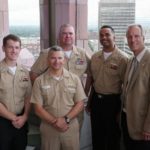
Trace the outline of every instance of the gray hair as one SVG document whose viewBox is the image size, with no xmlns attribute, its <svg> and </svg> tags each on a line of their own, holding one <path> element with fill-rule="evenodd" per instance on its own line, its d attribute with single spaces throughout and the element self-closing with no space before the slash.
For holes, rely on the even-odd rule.
<svg viewBox="0 0 150 150">
<path fill-rule="evenodd" d="M 51 47 L 50 46 L 48 53 L 48 58 L 51 54 L 51 52 L 63 51 L 62 52 L 64 53 L 62 48 L 60 46 L 56 45 L 55 45 Z"/>
<path fill-rule="evenodd" d="M 134 27 L 138 27 L 141 31 L 141 35 L 144 36 L 144 31 L 142 25 L 138 24 L 130 24 L 127 28 L 126 35 L 127 35 L 130 28 Z"/>
<path fill-rule="evenodd" d="M 63 29 L 67 27 L 70 27 L 74 29 L 74 27 L 70 24 L 64 24 L 62 25 L 61 26 L 59 32 L 59 36 L 61 34 Z"/>
</svg>

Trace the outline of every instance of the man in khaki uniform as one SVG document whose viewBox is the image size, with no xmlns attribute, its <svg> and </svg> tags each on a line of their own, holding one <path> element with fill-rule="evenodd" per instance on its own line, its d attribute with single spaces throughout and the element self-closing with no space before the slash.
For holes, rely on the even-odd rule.
<svg viewBox="0 0 150 150">
<path fill-rule="evenodd" d="M 79 150 L 79 125 L 76 117 L 82 110 L 84 106 L 84 102 L 82 101 L 86 98 L 80 79 L 76 75 L 69 72 L 63 68 L 64 62 L 64 53 L 61 47 L 54 46 L 49 49 L 48 55 L 48 63 L 49 67 L 47 71 L 38 77 L 35 81 L 33 87 L 33 91 L 31 101 L 34 105 L 35 110 L 36 114 L 40 117 L 42 121 L 40 129 L 41 130 L 42 146 L 42 150 Z"/>
<path fill-rule="evenodd" d="M 25 150 L 27 143 L 27 120 L 30 107 L 30 103 L 29 103 L 31 88 L 31 83 L 29 73 L 25 68 L 18 64 L 17 65 L 17 61 L 21 48 L 21 43 L 20 39 L 16 36 L 11 34 L 4 37 L 3 42 L 3 47 L 2 47 L 5 54 L 5 58 L 0 62 L 0 150 Z"/>
<path fill-rule="evenodd" d="M 81 80 L 84 74 L 87 70 L 89 59 L 89 57 L 83 49 L 79 48 L 74 45 L 72 45 L 72 47 L 71 51 L 68 50 L 70 54 L 70 56 L 67 56 L 67 51 L 66 53 L 64 49 L 65 57 L 65 62 L 64 67 L 69 71 L 75 74 L 76 74 Z M 37 60 L 33 65 L 31 69 L 31 79 L 34 81 L 36 77 L 43 73 L 48 69 L 48 65 L 46 61 L 47 61 L 48 52 L 49 48 L 44 50 L 40 53 L 40 55 Z M 62 45 L 61 47 L 63 48 Z"/>
<path fill-rule="evenodd" d="M 71 73 L 75 73 L 78 77 L 82 78 L 83 74 L 86 72 L 88 64 L 90 57 L 84 49 L 77 47 L 74 45 L 75 39 L 75 32 L 73 26 L 69 24 L 64 24 L 60 27 L 58 43 L 63 49 L 65 54 L 65 62 L 64 66 L 67 70 L 73 72 Z M 48 50 L 50 49 L 46 49 L 44 50 L 43 50 L 37 60 L 34 64 L 31 69 L 31 79 L 34 81 L 35 78 L 47 70 L 48 66 L 47 62 Z"/>
<path fill-rule="evenodd" d="M 84 79 L 84 74 L 87 70 L 88 64 L 90 57 L 88 56 L 86 51 L 74 45 L 75 39 L 75 32 L 73 26 L 72 26 L 69 24 L 63 24 L 60 28 L 59 37 L 58 41 L 59 45 L 63 48 L 65 55 L 65 62 L 64 67 L 69 71 L 76 74 L 81 80 Z M 47 61 L 48 49 L 42 51 L 39 57 L 31 69 L 31 80 L 34 81 L 37 76 L 38 76 L 47 70 L 48 66 Z M 79 118 L 80 128 L 82 127 L 83 119 L 83 113 L 84 112 L 80 113 Z"/>
<path fill-rule="evenodd" d="M 124 76 L 128 59 L 127 55 L 120 50 L 119 50 L 115 44 L 115 36 L 114 29 L 110 26 L 102 26 L 99 31 L 99 35 L 100 41 L 103 47 L 102 51 L 99 51 L 94 54 L 91 59 L 90 68 L 90 72 L 92 73 L 88 77 L 85 90 L 88 95 L 90 85 L 93 85 L 91 90 L 92 94 L 92 96 L 88 110 L 90 111 L 91 115 L 92 134 L 92 138 L 93 150 L 119 150 L 120 148 L 120 135 L 119 120 L 119 116 L 121 109 L 121 102 L 120 97 L 123 80 L 124 80 Z"/>
</svg>

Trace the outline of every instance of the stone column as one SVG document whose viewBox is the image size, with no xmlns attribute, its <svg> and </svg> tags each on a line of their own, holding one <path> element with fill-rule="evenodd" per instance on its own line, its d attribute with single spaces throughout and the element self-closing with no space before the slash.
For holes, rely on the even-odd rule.
<svg viewBox="0 0 150 150">
<path fill-rule="evenodd" d="M 88 16 L 86 15 L 88 15 L 87 8 L 87 0 L 77 0 L 77 4 L 76 13 L 77 11 L 76 16 L 77 14 L 76 18 L 77 18 L 76 26 L 77 32 L 76 30 L 77 39 L 77 43 L 75 43 L 79 46 L 83 47 L 87 49 L 88 44 L 87 40 L 88 42 L 88 34 L 87 30 L 88 30 L 87 20 Z"/>
<path fill-rule="evenodd" d="M 68 23 L 74 26 L 76 34 L 76 45 L 86 48 L 87 46 L 87 40 L 88 36 L 87 27 L 87 0 L 44 0 L 40 0 L 40 19 L 41 25 L 41 48 L 46 48 L 57 43 L 57 38 L 60 26 L 65 23 Z"/>
<path fill-rule="evenodd" d="M 4 53 L 2 51 L 2 40 L 5 35 L 8 34 L 9 30 L 9 23 L 8 19 L 9 21 L 8 16 L 8 0 L 0 0 L 0 60 L 4 57 Z"/>
<path fill-rule="evenodd" d="M 50 33 L 51 33 L 52 37 L 54 37 L 54 39 L 57 39 L 58 34 L 60 26 L 65 23 L 68 23 L 74 26 L 76 35 L 76 45 L 86 48 L 87 40 L 88 36 L 87 27 L 87 0 L 52 0 L 51 3 L 51 13 L 49 14 L 52 14 L 50 18 L 52 26 Z M 52 38 L 53 44 L 54 42 Z M 55 17 L 52 16 L 54 15 Z"/>
<path fill-rule="evenodd" d="M 49 13 L 50 1 L 52 0 L 40 0 L 40 39 L 41 49 L 48 48 L 50 44 L 48 43 L 50 42 L 49 35 L 50 37 L 49 33 L 50 27 L 49 18 L 50 14 Z"/>
</svg>

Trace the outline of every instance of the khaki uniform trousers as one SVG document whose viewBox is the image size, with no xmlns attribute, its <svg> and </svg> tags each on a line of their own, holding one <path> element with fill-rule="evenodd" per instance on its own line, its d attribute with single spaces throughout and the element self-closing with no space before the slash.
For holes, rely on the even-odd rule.
<svg viewBox="0 0 150 150">
<path fill-rule="evenodd" d="M 50 125 L 44 122 L 42 122 L 40 127 L 42 143 L 41 148 L 41 150 L 79 150 L 79 124 L 77 120 L 78 119 L 75 119 L 70 123 L 69 128 L 66 132 L 60 132 L 58 131 Z"/>
</svg>

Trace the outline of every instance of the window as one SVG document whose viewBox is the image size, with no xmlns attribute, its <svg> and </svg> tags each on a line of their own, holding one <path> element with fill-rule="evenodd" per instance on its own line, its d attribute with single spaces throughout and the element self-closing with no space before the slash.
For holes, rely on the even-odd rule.
<svg viewBox="0 0 150 150">
<path fill-rule="evenodd" d="M 20 54 L 20 61 L 29 68 L 31 67 L 34 62 L 34 60 L 38 57 L 40 50 L 40 31 L 39 8 L 39 1 L 37 0 L 27 0 L 23 1 L 17 0 L 8 0 L 9 8 L 9 27 L 10 33 L 17 35 L 21 38 L 22 42 L 22 50 Z"/>
<path fill-rule="evenodd" d="M 110 25 L 115 29 L 116 37 L 116 43 L 119 48 L 127 52 L 129 52 L 129 48 L 128 48 L 125 35 L 126 31 L 128 25 L 134 23 L 138 23 L 142 25 L 145 31 L 145 35 L 146 39 L 145 42 L 146 46 L 150 47 L 150 14 L 149 7 L 150 1 L 148 0 L 142 0 L 144 1 L 138 0 L 89 0 L 88 3 L 88 19 L 89 39 L 88 44 L 92 51 L 97 51 L 99 48 L 98 33 L 98 29 L 103 25 Z"/>
</svg>

